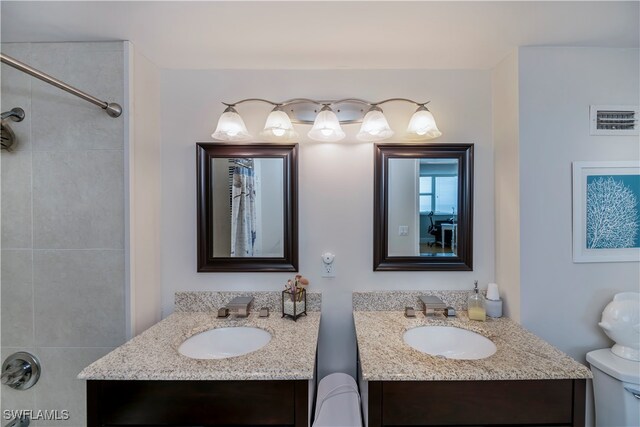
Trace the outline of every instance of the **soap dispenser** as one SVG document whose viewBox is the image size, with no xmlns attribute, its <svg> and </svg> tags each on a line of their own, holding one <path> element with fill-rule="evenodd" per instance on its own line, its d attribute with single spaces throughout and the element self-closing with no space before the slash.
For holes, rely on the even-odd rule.
<svg viewBox="0 0 640 427">
<path fill-rule="evenodd" d="M 478 284 L 477 279 L 474 283 L 474 292 L 469 296 L 468 301 L 468 316 L 470 320 L 486 321 L 486 303 L 485 299 L 483 295 L 479 293 Z"/>
</svg>

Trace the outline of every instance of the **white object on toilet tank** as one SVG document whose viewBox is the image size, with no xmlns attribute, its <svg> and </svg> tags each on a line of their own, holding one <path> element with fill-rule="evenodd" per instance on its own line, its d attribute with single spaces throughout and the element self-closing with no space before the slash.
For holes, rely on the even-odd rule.
<svg viewBox="0 0 640 427">
<path fill-rule="evenodd" d="M 586 357 L 592 368 L 596 423 L 597 427 L 636 427 L 640 425 L 640 362 L 633 361 L 621 358 L 613 354 L 609 348 L 589 352 Z"/>
<path fill-rule="evenodd" d="M 602 314 L 602 318 L 599 325 L 604 331 L 616 344 L 612 347 L 611 351 L 618 356 L 627 359 L 635 361 L 640 361 L 640 293 L 636 292 L 626 292 L 616 294 L 613 299 L 605 308 Z"/>
</svg>

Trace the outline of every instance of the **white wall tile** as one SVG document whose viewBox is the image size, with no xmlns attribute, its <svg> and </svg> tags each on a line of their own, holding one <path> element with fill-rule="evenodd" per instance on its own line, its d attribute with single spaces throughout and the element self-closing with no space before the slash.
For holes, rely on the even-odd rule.
<svg viewBox="0 0 640 427">
<path fill-rule="evenodd" d="M 32 152 L 27 150 L 11 152 L 3 151 L 0 155 L 0 181 L 0 189 L 2 197 L 1 210 L 2 222 L 1 226 L 2 248 L 32 248 Z"/>
<path fill-rule="evenodd" d="M 124 165 L 123 152 L 118 150 L 84 150 L 82 151 L 37 151 L 33 152 L 34 209 L 34 247 L 41 249 L 86 249 L 97 248 L 124 249 Z"/>
<path fill-rule="evenodd" d="M 124 321 L 124 252 L 120 250 L 36 250 L 34 255 L 35 336 L 37 344 L 41 346 L 70 347 L 110 347 L 122 344 L 125 340 Z"/>
</svg>

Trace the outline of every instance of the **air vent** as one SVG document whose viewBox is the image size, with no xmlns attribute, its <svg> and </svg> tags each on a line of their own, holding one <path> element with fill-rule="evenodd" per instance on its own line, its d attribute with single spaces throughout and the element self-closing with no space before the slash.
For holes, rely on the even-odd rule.
<svg viewBox="0 0 640 427">
<path fill-rule="evenodd" d="M 638 106 L 620 105 L 592 105 L 590 108 L 590 125 L 591 135 L 638 135 L 638 120 L 640 115 Z"/>
</svg>

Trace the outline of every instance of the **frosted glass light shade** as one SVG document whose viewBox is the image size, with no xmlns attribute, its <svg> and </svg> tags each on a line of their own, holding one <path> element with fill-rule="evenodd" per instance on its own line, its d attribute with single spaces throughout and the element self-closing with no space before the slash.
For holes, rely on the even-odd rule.
<svg viewBox="0 0 640 427">
<path fill-rule="evenodd" d="M 295 131 L 288 115 L 283 110 L 274 109 L 267 118 L 264 129 L 261 133 L 261 137 L 269 141 L 287 141 L 295 139 L 299 136 Z"/>
<path fill-rule="evenodd" d="M 340 125 L 339 121 L 335 113 L 331 109 L 331 108 L 325 105 L 321 110 L 315 119 L 313 127 L 308 133 L 308 137 L 317 141 L 330 142 L 334 142 L 342 140 L 346 136 Z"/>
<path fill-rule="evenodd" d="M 391 137 L 394 133 L 390 127 L 382 111 L 378 107 L 374 107 L 367 112 L 364 118 L 359 132 L 356 137 L 359 141 L 380 141 Z"/>
<path fill-rule="evenodd" d="M 423 106 L 420 106 L 411 118 L 407 130 L 407 138 L 413 140 L 425 140 L 435 138 L 441 136 L 442 134 L 437 127 L 435 120 L 431 112 Z"/>
<path fill-rule="evenodd" d="M 219 119 L 216 129 L 211 136 L 215 139 L 225 141 L 244 141 L 252 138 L 247 129 L 241 117 L 233 107 L 227 107 Z"/>
</svg>

